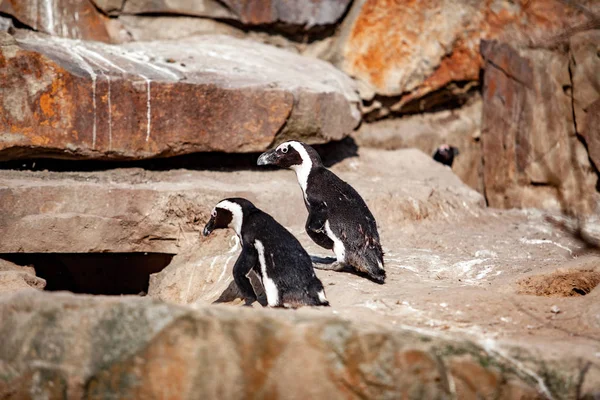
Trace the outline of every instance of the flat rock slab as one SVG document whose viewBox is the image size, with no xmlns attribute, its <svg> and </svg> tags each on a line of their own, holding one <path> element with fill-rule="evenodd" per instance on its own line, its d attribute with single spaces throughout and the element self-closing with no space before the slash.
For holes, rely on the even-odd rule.
<svg viewBox="0 0 600 400">
<path fill-rule="evenodd" d="M 66 396 L 70 398 L 161 398 L 168 396 L 183 399 L 210 398 L 244 399 L 253 396 L 277 399 L 328 398 L 400 398 L 407 395 L 416 398 L 536 398 L 551 394 L 548 389 L 495 351 L 464 340 L 455 340 L 402 329 L 349 322 L 331 315 L 331 310 L 302 310 L 298 312 L 224 307 L 202 307 L 198 309 L 167 304 L 153 300 L 128 297 L 101 297 L 77 296 L 65 294 L 19 294 L 0 297 L 1 338 L 0 347 L 0 394 L 6 399 L 26 398 L 32 391 L 47 398 Z"/>
<path fill-rule="evenodd" d="M 71 173 L 0 171 L 0 253 L 27 252 L 154 252 L 178 254 L 188 247 L 203 246 L 199 236 L 215 204 L 226 197 L 246 197 L 287 226 L 303 225 L 307 215 L 295 174 L 286 170 L 269 171 L 265 169 L 231 172 L 177 170 L 165 172 L 155 172 L 136 169 L 120 169 L 103 172 L 75 172 Z M 481 211 L 482 197 L 462 183 L 451 171 L 417 150 L 382 151 L 363 149 L 357 157 L 349 158 L 334 166 L 333 171 L 353 185 L 369 204 L 380 225 L 390 225 L 425 218 L 457 218 Z"/>
<path fill-rule="evenodd" d="M 3 34 L 0 44 L 0 88 L 3 94 L 0 106 L 0 160 L 22 157 L 49 156 L 65 158 L 134 159 L 182 154 L 201 151 L 256 152 L 265 150 L 276 140 L 295 138 L 314 143 L 338 140 L 351 133 L 360 120 L 357 96 L 351 79 L 326 62 L 297 55 L 251 41 L 216 35 L 203 36 L 176 42 L 152 42 L 117 45 L 77 41 L 21 32 L 16 38 Z"/>
</svg>

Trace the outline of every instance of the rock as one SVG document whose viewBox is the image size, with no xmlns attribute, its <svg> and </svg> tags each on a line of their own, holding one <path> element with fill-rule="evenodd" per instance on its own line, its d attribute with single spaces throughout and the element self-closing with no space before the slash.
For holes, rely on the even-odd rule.
<svg viewBox="0 0 600 400">
<path fill-rule="evenodd" d="M 20 266 L 0 258 L 0 294 L 9 293 L 20 290 L 27 289 L 36 289 L 43 290 L 46 285 L 46 281 L 42 278 L 36 277 L 36 273 L 33 267 L 24 266 Z"/>
<path fill-rule="evenodd" d="M 32 0 L 28 1 L 16 0 L 2 0 L 0 4 L 0 12 L 12 16 L 21 23 L 37 31 L 65 38 L 102 41 L 103 42 L 114 42 L 115 38 L 110 34 L 119 29 L 118 24 L 98 12 L 90 0 Z"/>
<path fill-rule="evenodd" d="M 97 6 L 106 12 L 113 15 L 124 14 L 171 14 L 232 20 L 238 21 L 247 26 L 274 24 L 283 24 L 308 30 L 315 26 L 325 26 L 334 24 L 341 18 L 351 1 L 347 0 L 316 0 L 309 2 L 292 2 L 280 0 L 267 1 L 219 0 L 203 0 L 191 2 L 182 0 L 94 0 Z"/>
<path fill-rule="evenodd" d="M 214 205 L 224 197 L 245 196 L 287 226 L 304 225 L 307 213 L 294 174 L 285 170 L 223 172 L 182 170 L 155 172 L 136 169 L 118 170 L 76 173 L 0 171 L 0 238 L 0 253 L 24 252 L 28 253 L 147 252 L 177 254 L 189 246 L 199 246 L 200 233 Z M 352 184 L 364 197 L 380 224 L 392 224 L 424 219 L 452 218 L 478 212 L 483 202 L 482 196 L 468 188 L 448 169 L 436 163 L 428 156 L 416 150 L 382 151 L 362 149 L 358 158 L 350 158 L 333 167 L 333 171 Z M 387 189 L 381 192 L 383 182 Z"/>
<path fill-rule="evenodd" d="M 234 27 L 226 23 L 202 18 L 178 16 L 150 16 L 128 15 L 120 15 L 118 19 L 131 36 L 132 40 L 137 41 L 171 40 L 188 38 L 199 35 L 212 34 L 227 35 L 242 38 L 246 35 L 243 30 Z"/>
<path fill-rule="evenodd" d="M 457 147 L 461 153 L 455 158 L 452 170 L 465 184 L 483 194 L 483 169 L 480 139 L 481 131 L 481 118 L 482 102 L 478 96 L 473 102 L 459 109 L 407 116 L 400 118 L 392 118 L 369 122 L 363 122 L 358 130 L 351 134 L 358 145 L 383 149 L 418 148 L 426 154 L 432 155 L 440 145 L 446 143 Z"/>
<path fill-rule="evenodd" d="M 12 19 L 0 16 L 0 31 L 7 32 L 14 28 L 13 22 Z"/>
<path fill-rule="evenodd" d="M 307 30 L 316 26 L 325 26 L 335 24 L 342 16 L 351 2 L 350 0 L 319 0 L 307 2 L 291 2 L 283 0 L 276 0 L 266 3 L 262 1 L 228 0 L 222 0 L 227 6 L 239 19 L 243 24 L 254 25 L 280 23 L 299 26 L 303 26 Z"/>
<path fill-rule="evenodd" d="M 598 177 L 590 165 L 586 150 L 576 135 L 570 91 L 572 84 L 570 79 L 568 55 L 560 52 L 541 49 L 514 48 L 505 43 L 482 42 L 482 54 L 486 61 L 483 95 L 482 141 L 485 191 L 488 204 L 493 207 L 533 207 L 568 210 L 577 214 L 595 212 L 599 200 L 595 188 Z"/>
<path fill-rule="evenodd" d="M 0 159 L 41 156 L 68 158 L 136 159 L 159 156 L 163 157 L 200 151 L 257 152 L 265 150 L 276 140 L 299 138 L 311 143 L 321 143 L 342 138 L 350 133 L 359 122 L 358 99 L 351 79 L 325 62 L 296 55 L 257 43 L 224 36 L 203 36 L 177 43 L 159 42 L 134 43 L 114 46 L 27 34 L 18 36 L 15 43 L 0 47 L 0 87 L 4 92 L 0 133 L 5 137 L 0 144 Z"/>
<path fill-rule="evenodd" d="M 478 81 L 482 60 L 479 54 L 480 39 L 495 39 L 510 36 L 511 40 L 528 41 L 542 37 L 550 37 L 587 20 L 577 9 L 557 0 L 541 0 L 532 5 L 525 0 L 507 2 L 499 0 L 489 1 L 457 2 L 450 0 L 429 0 L 425 2 L 404 2 L 364 0 L 355 2 L 342 27 L 336 64 L 346 73 L 361 80 L 364 84 L 363 97 L 370 100 L 375 94 L 386 96 L 400 96 L 387 106 L 393 111 L 400 112 L 411 102 L 446 87 L 453 82 Z M 583 4 L 591 10 L 598 10 L 597 2 L 589 1 Z"/>
<path fill-rule="evenodd" d="M 528 376 L 523 376 L 500 356 L 469 342 L 398 329 L 392 330 L 365 327 L 330 316 L 328 312 L 308 311 L 292 312 L 224 307 L 203 307 L 196 310 L 146 299 L 76 296 L 64 294 L 23 294 L 1 297 L 0 308 L 1 326 L 0 363 L 3 379 L 0 383 L 0 394 L 9 399 L 26 397 L 32 392 L 44 397 L 94 398 L 99 396 L 115 398 L 161 398 L 167 393 L 180 399 L 204 398 L 242 399 L 254 394 L 276 398 L 335 398 L 359 395 L 366 398 L 398 398 L 406 394 L 431 398 L 445 398 L 453 394 L 461 398 L 488 396 L 502 399 L 517 398 L 539 398 L 545 387 L 536 388 L 536 382 Z"/>
<path fill-rule="evenodd" d="M 585 138 L 590 158 L 593 162 L 597 170 L 600 169 L 600 75 L 597 71 L 600 71 L 600 30 L 590 30 L 573 35 L 570 39 L 570 47 L 571 55 L 569 68 L 572 75 L 572 88 L 573 102 L 577 131 Z"/>
</svg>

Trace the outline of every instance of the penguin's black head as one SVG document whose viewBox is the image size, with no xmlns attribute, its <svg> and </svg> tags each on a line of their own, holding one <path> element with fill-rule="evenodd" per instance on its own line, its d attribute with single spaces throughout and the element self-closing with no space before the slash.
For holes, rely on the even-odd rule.
<svg viewBox="0 0 600 400">
<path fill-rule="evenodd" d="M 446 144 L 442 144 L 436 151 L 433 156 L 433 159 L 445 165 L 452 167 L 453 162 L 455 157 L 459 154 L 459 149 L 453 146 L 450 146 Z"/>
<path fill-rule="evenodd" d="M 203 230 L 203 235 L 208 236 L 216 229 L 233 228 L 239 236 L 241 233 L 241 229 L 245 210 L 246 212 L 255 207 L 251 202 L 245 199 L 239 198 L 229 198 L 221 201 L 213 208 L 210 219 L 205 226 Z"/>
<path fill-rule="evenodd" d="M 321 166 L 322 162 L 317 152 L 310 146 L 298 141 L 289 141 L 281 144 L 275 149 L 265 152 L 258 157 L 257 165 L 273 165 L 282 168 L 288 168 L 295 169 L 304 166 Z"/>
</svg>

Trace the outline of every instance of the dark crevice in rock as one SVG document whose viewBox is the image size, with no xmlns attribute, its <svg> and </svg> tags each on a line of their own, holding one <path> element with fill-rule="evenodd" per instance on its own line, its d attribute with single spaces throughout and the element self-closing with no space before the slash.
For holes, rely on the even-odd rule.
<svg viewBox="0 0 600 400">
<path fill-rule="evenodd" d="M 38 30 L 22 22 L 13 16 L 9 14 L 1 12 L 0 13 L 0 17 L 5 18 L 11 20 L 14 28 L 19 29 L 31 30 L 32 31 L 38 32 Z M 10 29 L 9 29 L 8 33 L 12 33 Z"/>
<path fill-rule="evenodd" d="M 61 172 L 76 172 L 103 171 L 120 168 L 140 168 L 153 171 L 163 171 L 177 169 L 220 171 L 256 170 L 262 171 L 276 167 L 257 166 L 256 161 L 261 153 L 235 153 L 207 152 L 205 153 L 194 153 L 170 157 L 145 159 L 146 160 L 102 160 L 70 159 L 51 158 L 50 154 L 45 157 L 35 158 L 23 158 L 0 162 L 0 170 L 52 171 Z M 330 167 L 347 158 L 357 156 L 358 147 L 352 138 L 348 137 L 341 140 L 313 146 L 321 156 L 325 165 Z M 276 141 L 271 147 L 278 145 L 282 141 Z M 57 152 L 56 157 L 61 156 Z"/>
<path fill-rule="evenodd" d="M 29 265 L 34 267 L 37 276 L 46 280 L 47 284 L 45 290 L 53 291 L 66 290 L 75 293 L 81 293 L 103 295 L 147 294 L 150 274 L 161 272 L 170 262 L 174 255 L 162 253 L 11 253 L 9 254 L 0 254 L 0 258 L 7 260 L 19 265 Z"/>
<path fill-rule="evenodd" d="M 411 93 L 409 92 L 396 96 L 391 96 L 377 95 L 372 99 L 367 101 L 363 101 L 363 108 L 369 108 L 378 102 L 381 106 L 370 112 L 363 114 L 363 122 L 372 122 L 383 119 L 387 119 L 402 118 L 406 116 L 432 113 L 449 110 L 456 110 L 461 108 L 467 104 L 473 99 L 475 95 L 481 92 L 480 85 L 472 81 L 457 81 L 451 83 L 445 87 L 437 90 L 415 99 L 411 100 L 399 107 L 398 104 L 402 97 Z M 382 110 L 389 110 L 389 113 L 382 113 Z M 400 108 L 400 111 L 393 111 L 394 108 Z"/>
<path fill-rule="evenodd" d="M 530 181 L 530 185 L 536 187 L 555 187 L 555 185 L 548 182 L 542 182 Z"/>
<path fill-rule="evenodd" d="M 492 61 L 488 58 L 487 60 L 486 58 L 486 64 L 487 63 L 496 69 L 500 71 L 510 79 L 530 89 L 531 89 L 531 82 L 525 82 L 521 80 L 515 76 L 511 74 L 500 66 Z"/>
</svg>

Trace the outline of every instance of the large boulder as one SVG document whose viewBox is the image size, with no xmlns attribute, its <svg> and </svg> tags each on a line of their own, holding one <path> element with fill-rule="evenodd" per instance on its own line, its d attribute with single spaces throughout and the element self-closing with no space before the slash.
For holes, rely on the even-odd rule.
<svg viewBox="0 0 600 400">
<path fill-rule="evenodd" d="M 482 43 L 482 53 L 486 61 L 483 94 L 484 99 L 482 129 L 482 135 L 485 193 L 489 205 L 495 207 L 530 207 L 551 208 L 578 213 L 590 213 L 596 211 L 598 199 L 596 188 L 598 177 L 590 163 L 586 149 L 578 136 L 578 125 L 574 119 L 573 91 L 580 92 L 571 77 L 569 62 L 570 54 L 544 49 L 514 48 L 508 44 L 492 41 Z"/>
<path fill-rule="evenodd" d="M 264 151 L 275 140 L 300 138 L 313 144 L 342 139 L 352 131 L 361 119 L 352 80 L 326 62 L 300 56 L 254 42 L 223 36 L 204 36 L 183 41 L 134 43 L 115 46 L 22 33 L 15 38 L 3 35 L 0 50 L 0 87 L 3 93 L 0 106 L 0 159 L 19 157 L 48 156 L 72 158 L 136 159 L 204 151 L 241 152 Z"/>
<path fill-rule="evenodd" d="M 587 20 L 587 16 L 568 3 L 557 0 L 540 0 L 533 3 L 523 0 L 513 2 L 497 1 L 474 1 L 432 0 L 421 2 L 407 2 L 362 0 L 356 1 L 344 22 L 336 54 L 332 57 L 341 69 L 362 82 L 362 96 L 369 100 L 378 95 L 399 97 L 385 107 L 397 112 L 403 112 L 409 103 L 447 86 L 453 82 L 478 81 L 480 70 L 483 64 L 479 51 L 480 40 L 507 37 L 520 42 L 536 40 L 550 37 Z M 598 2 L 588 1 L 581 5 L 593 10 L 599 10 Z M 453 88 L 454 95 L 459 95 L 463 88 Z"/>
<path fill-rule="evenodd" d="M 546 387 L 520 371 L 498 354 L 467 341 L 433 336 L 408 330 L 365 327 L 333 317 L 326 311 L 292 312 L 221 307 L 193 309 L 144 299 L 77 296 L 59 293 L 39 295 L 25 294 L 0 297 L 1 336 L 0 347 L 0 395 L 6 399 L 18 399 L 34 395 L 46 398 L 134 398 L 155 399 L 169 397 L 185 399 L 206 398 L 244 399 L 253 396 L 281 399 L 361 397 L 368 398 L 465 398 L 534 399 L 550 393 Z"/>
</svg>

